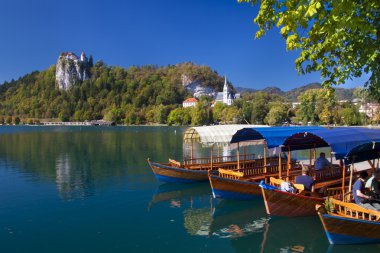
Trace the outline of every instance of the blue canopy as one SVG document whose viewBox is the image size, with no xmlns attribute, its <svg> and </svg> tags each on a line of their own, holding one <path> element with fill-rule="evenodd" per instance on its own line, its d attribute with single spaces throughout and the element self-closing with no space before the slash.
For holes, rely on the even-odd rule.
<svg viewBox="0 0 380 253">
<path fill-rule="evenodd" d="M 335 154 L 335 159 L 344 159 L 349 152 L 356 147 L 363 144 L 370 143 L 376 141 L 380 141 L 380 130 L 365 128 L 345 127 L 341 128 L 329 129 L 323 128 L 316 130 L 312 130 L 295 133 L 287 138 L 283 143 L 283 151 L 288 150 L 298 150 L 323 147 L 326 147 L 330 146 Z"/>
<path fill-rule="evenodd" d="M 346 157 L 345 162 L 348 164 L 370 160 L 380 158 L 380 142 L 377 142 L 373 141 L 375 142 L 370 142 L 363 144 L 359 145 L 352 149 L 346 154 L 345 159 Z"/>
<path fill-rule="evenodd" d="M 311 126 L 313 127 L 271 127 L 259 128 L 261 127 L 253 128 L 244 128 L 238 131 L 233 135 L 230 143 L 247 142 L 261 140 L 265 140 L 268 148 L 274 148 L 279 146 L 283 144 L 286 138 L 287 138 L 293 134 L 303 132 L 308 132 L 313 130 L 317 131 L 323 129 L 322 127 Z"/>
</svg>

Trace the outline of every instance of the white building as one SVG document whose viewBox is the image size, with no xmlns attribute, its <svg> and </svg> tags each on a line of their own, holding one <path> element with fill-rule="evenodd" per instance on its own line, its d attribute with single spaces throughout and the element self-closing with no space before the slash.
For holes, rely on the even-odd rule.
<svg viewBox="0 0 380 253">
<path fill-rule="evenodd" d="M 232 105 L 234 100 L 240 98 L 240 94 L 235 93 L 231 92 L 229 86 L 228 87 L 226 76 L 223 89 L 223 92 L 219 92 L 216 94 L 215 103 L 219 102 L 223 103 L 227 105 Z"/>
<path fill-rule="evenodd" d="M 189 98 L 184 101 L 183 100 L 183 105 L 184 109 L 186 107 L 195 107 L 198 101 L 196 98 Z"/>
<path fill-rule="evenodd" d="M 365 113 L 369 118 L 373 118 L 374 117 L 378 114 L 379 114 L 380 110 L 380 105 L 376 103 L 365 103 L 360 106 L 359 111 L 361 113 Z"/>
</svg>

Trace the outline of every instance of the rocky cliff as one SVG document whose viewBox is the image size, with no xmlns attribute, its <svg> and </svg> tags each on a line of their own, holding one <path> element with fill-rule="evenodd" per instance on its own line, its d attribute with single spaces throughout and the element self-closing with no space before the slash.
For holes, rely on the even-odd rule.
<svg viewBox="0 0 380 253">
<path fill-rule="evenodd" d="M 198 98 L 202 96 L 204 96 L 215 97 L 217 92 L 211 87 L 206 87 L 202 86 L 201 82 L 194 81 L 186 75 L 184 74 L 183 73 L 181 77 L 182 79 L 182 84 L 185 88 L 188 91 L 193 94 L 194 97 Z"/>
<path fill-rule="evenodd" d="M 87 58 L 83 52 L 82 53 L 80 58 L 73 53 L 69 52 L 61 53 L 58 59 L 56 66 L 56 82 L 58 85 L 59 89 L 67 90 L 73 85 L 79 82 L 86 80 L 90 78 L 90 64 Z"/>
</svg>

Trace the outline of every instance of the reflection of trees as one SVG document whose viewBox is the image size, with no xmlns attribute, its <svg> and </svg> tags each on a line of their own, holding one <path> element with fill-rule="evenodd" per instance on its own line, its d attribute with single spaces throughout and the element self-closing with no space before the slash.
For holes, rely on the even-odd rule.
<svg viewBox="0 0 380 253">
<path fill-rule="evenodd" d="M 193 235 L 208 236 L 209 232 L 209 227 L 211 222 L 212 216 L 209 208 L 198 208 L 196 209 L 188 209 L 184 211 L 184 226 L 187 231 L 190 235 Z"/>
<path fill-rule="evenodd" d="M 66 154 L 62 154 L 57 160 L 56 165 L 56 180 L 57 188 L 60 194 L 63 199 L 69 199 L 80 198 L 91 195 L 93 191 L 93 182 L 91 179 L 91 171 L 87 168 L 78 168 L 73 170 L 70 157 Z"/>
<path fill-rule="evenodd" d="M 69 189 L 76 191 L 80 184 L 86 185 L 85 189 L 91 188 L 95 181 L 103 180 L 109 178 L 125 183 L 126 177 L 134 177 L 134 180 L 147 181 L 153 181 L 154 177 L 138 177 L 142 174 L 146 175 L 150 170 L 146 162 L 147 157 L 155 158 L 161 160 L 171 157 L 175 159 L 182 157 L 182 141 L 181 128 L 165 127 L 23 127 L 0 127 L 0 159 L 15 163 L 20 171 L 32 174 L 38 177 L 54 181 L 59 184 L 58 189 L 65 191 Z"/>
</svg>

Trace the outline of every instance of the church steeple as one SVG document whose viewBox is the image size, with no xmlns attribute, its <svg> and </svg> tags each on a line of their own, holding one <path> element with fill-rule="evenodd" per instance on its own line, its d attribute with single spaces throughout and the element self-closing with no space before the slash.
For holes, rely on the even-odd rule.
<svg viewBox="0 0 380 253">
<path fill-rule="evenodd" d="M 228 90 L 227 79 L 225 75 L 224 87 L 223 88 L 223 92 L 226 92 L 224 91 L 228 92 Z"/>
<path fill-rule="evenodd" d="M 223 103 L 228 105 L 229 91 L 228 85 L 227 83 L 227 79 L 225 75 L 225 80 L 223 90 Z"/>
</svg>

